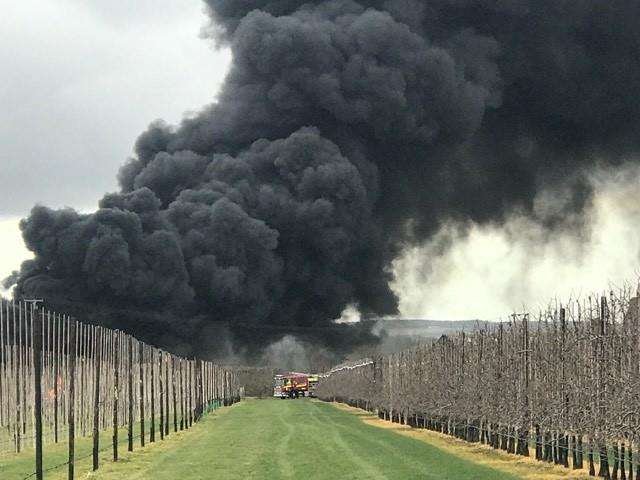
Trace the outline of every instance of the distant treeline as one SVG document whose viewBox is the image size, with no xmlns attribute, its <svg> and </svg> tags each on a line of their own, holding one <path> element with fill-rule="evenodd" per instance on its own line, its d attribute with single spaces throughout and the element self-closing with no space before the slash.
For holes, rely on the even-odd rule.
<svg viewBox="0 0 640 480">
<path fill-rule="evenodd" d="M 244 395 L 251 397 L 260 397 L 262 398 L 273 396 L 273 386 L 274 376 L 281 371 L 272 367 L 236 367 L 234 370 L 237 376 L 238 384 L 244 386 Z"/>
</svg>

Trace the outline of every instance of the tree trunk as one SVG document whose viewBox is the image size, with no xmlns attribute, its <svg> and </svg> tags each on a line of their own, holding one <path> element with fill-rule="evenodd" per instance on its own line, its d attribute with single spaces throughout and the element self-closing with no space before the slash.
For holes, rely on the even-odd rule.
<svg viewBox="0 0 640 480">
<path fill-rule="evenodd" d="M 599 450 L 600 454 L 599 456 L 600 464 L 600 468 L 598 476 L 607 479 L 607 480 L 611 478 L 610 475 L 608 457 L 606 445 L 603 441 L 602 443 L 601 441 Z"/>
</svg>

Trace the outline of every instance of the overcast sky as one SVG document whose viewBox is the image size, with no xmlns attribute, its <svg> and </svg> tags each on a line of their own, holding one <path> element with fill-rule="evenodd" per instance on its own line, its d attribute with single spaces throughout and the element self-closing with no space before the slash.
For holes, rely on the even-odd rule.
<svg viewBox="0 0 640 480">
<path fill-rule="evenodd" d="M 20 238 L 18 222 L 36 202 L 54 207 L 71 206 L 81 210 L 93 210 L 104 193 L 115 189 L 117 169 L 131 153 L 135 139 L 153 119 L 162 118 L 174 124 L 185 114 L 213 101 L 230 62 L 229 51 L 215 49 L 211 42 L 198 37 L 206 18 L 199 0 L 25 0 L 4 3 L 0 18 L 2 79 L 0 86 L 0 278 L 4 278 L 28 256 Z M 640 223 L 640 209 L 636 200 L 638 172 L 625 169 L 619 172 L 595 172 L 593 181 L 598 193 L 593 208 L 587 215 L 595 234 L 581 239 L 579 250 L 571 235 L 559 236 L 549 243 L 539 243 L 540 230 L 517 216 L 503 229 L 474 227 L 468 237 L 458 239 L 447 254 L 436 259 L 431 253 L 437 241 L 406 252 L 396 263 L 397 279 L 394 286 L 401 299 L 402 315 L 429 318 L 495 318 L 527 304 L 537 306 L 555 295 L 564 297 L 635 279 L 640 241 L 636 226 Z"/>
<path fill-rule="evenodd" d="M 18 2 L 5 2 L 0 20 L 2 77 L 0 84 L 0 167 L 2 216 L 24 215 L 36 201 L 55 207 L 69 205 L 83 209 L 93 208 L 104 192 L 116 189 L 115 172 L 129 154 L 136 137 L 156 117 L 176 123 L 186 111 L 197 109 L 212 101 L 227 69 L 229 58 L 228 51 L 214 52 L 210 43 L 197 37 L 206 17 L 198 0 L 23 0 Z"/>
</svg>

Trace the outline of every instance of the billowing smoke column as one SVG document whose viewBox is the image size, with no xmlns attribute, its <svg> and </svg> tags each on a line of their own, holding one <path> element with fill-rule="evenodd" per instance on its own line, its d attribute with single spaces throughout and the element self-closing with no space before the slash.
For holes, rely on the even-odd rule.
<svg viewBox="0 0 640 480">
<path fill-rule="evenodd" d="M 582 172 L 596 161 L 618 163 L 637 151 L 640 121 L 640 29 L 636 28 L 640 4 L 626 0 L 380 0 L 374 1 L 206 0 L 212 18 L 211 37 L 232 47 L 233 64 L 217 101 L 176 128 L 156 121 L 136 142 L 135 155 L 119 172 L 121 191 L 104 197 L 97 212 L 89 215 L 37 206 L 22 226 L 26 243 L 37 257 L 23 266 L 18 283 L 18 295 L 41 296 L 53 304 L 88 312 L 97 321 L 134 330 L 162 343 L 203 352 L 220 347 L 216 339 L 227 333 L 236 346 L 254 349 L 290 334 L 340 350 L 370 339 L 363 329 L 332 324 L 347 304 L 355 304 L 362 313 L 395 314 L 398 300 L 389 287 L 390 263 L 403 247 L 428 239 L 446 221 L 500 222 L 516 209 L 556 229 L 567 212 L 580 212 L 591 196 Z M 541 211 L 533 207 L 535 196 L 542 188 L 558 192 L 557 203 Z"/>
</svg>

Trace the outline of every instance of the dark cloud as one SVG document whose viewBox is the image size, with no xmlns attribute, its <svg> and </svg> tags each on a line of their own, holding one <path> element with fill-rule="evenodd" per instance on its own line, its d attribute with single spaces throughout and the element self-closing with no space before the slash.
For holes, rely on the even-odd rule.
<svg viewBox="0 0 640 480">
<path fill-rule="evenodd" d="M 3 279 L 0 285 L 1 285 L 3 289 L 8 290 L 14 286 L 17 282 L 19 278 L 20 274 L 20 272 L 16 270 L 12 271 L 10 275 Z"/>
<path fill-rule="evenodd" d="M 448 219 L 499 223 L 515 208 L 555 229 L 566 213 L 581 212 L 592 194 L 581 174 L 597 160 L 614 164 L 636 149 L 640 111 L 640 68 L 635 60 L 640 36 L 633 23 L 639 7 L 631 2 L 613 1 L 578 2 L 538 0 L 482 0 L 272 1 L 206 0 L 213 22 L 212 35 L 232 48 L 233 63 L 217 102 L 174 127 L 156 121 L 136 142 L 136 155 L 119 170 L 120 193 L 107 195 L 93 216 L 37 207 L 23 226 L 25 239 L 37 258 L 24 266 L 18 287 L 21 294 L 47 291 L 52 301 L 58 298 L 127 312 L 120 323 L 166 336 L 166 329 L 198 351 L 208 348 L 198 333 L 220 324 L 241 346 L 259 346 L 289 333 L 339 349 L 369 339 L 365 330 L 331 323 L 348 304 L 355 304 L 363 313 L 393 314 L 398 302 L 389 287 L 391 262 L 403 247 L 429 239 Z M 560 208 L 547 208 L 543 218 L 533 203 L 542 186 L 564 191 Z"/>
</svg>

